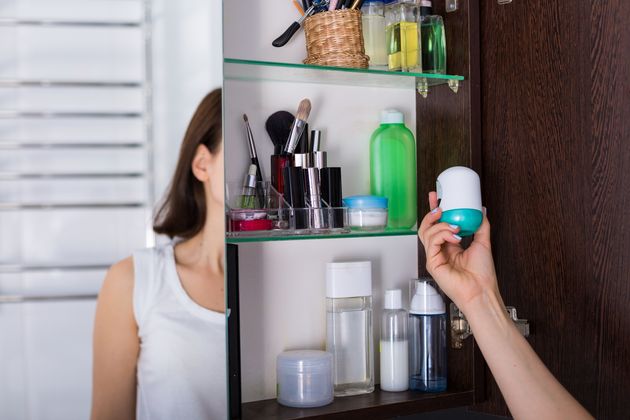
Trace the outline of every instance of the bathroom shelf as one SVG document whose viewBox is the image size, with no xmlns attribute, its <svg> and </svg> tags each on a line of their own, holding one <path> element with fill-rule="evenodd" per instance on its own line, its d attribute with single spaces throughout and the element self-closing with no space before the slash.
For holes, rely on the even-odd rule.
<svg viewBox="0 0 630 420">
<path fill-rule="evenodd" d="M 323 407 L 304 409 L 285 407 L 277 403 L 276 399 L 264 400 L 242 404 L 242 419 L 275 420 L 304 419 L 324 418 L 329 419 L 384 419 L 453 407 L 473 405 L 473 391 L 448 391 L 444 393 L 432 394 L 413 392 L 408 391 L 391 393 L 382 391 L 377 387 L 373 393 L 335 399 L 332 404 Z"/>
<path fill-rule="evenodd" d="M 349 233 L 341 234 L 330 234 L 332 235 L 321 234 L 282 236 L 268 236 L 232 237 L 226 237 L 226 242 L 235 244 L 242 243 L 262 242 L 281 241 L 309 240 L 318 239 L 338 239 L 353 238 L 376 237 L 403 236 L 413 236 L 417 234 L 417 231 L 412 229 L 389 229 L 381 232 L 357 232 L 353 231 Z"/>
<path fill-rule="evenodd" d="M 460 81 L 464 80 L 463 76 L 457 75 L 435 74 L 404 72 L 392 72 L 384 70 L 332 67 L 291 63 L 273 62 L 224 58 L 224 78 L 230 80 L 295 82 L 304 83 L 331 84 L 353 86 L 410 89 L 415 89 L 419 87 L 419 83 L 426 81 L 426 86 L 433 86 L 448 83 L 455 92 Z"/>
</svg>

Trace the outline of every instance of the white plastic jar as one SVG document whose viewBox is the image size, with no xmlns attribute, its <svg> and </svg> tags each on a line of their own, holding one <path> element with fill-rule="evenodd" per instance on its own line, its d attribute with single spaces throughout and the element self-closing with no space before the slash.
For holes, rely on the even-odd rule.
<svg viewBox="0 0 630 420">
<path fill-rule="evenodd" d="M 276 368 L 277 372 L 277 399 L 279 403 L 286 406 L 303 408 L 318 407 L 330 404 L 333 400 L 333 357 L 331 353 L 317 350 L 296 350 L 284 352 L 278 355 Z"/>
</svg>

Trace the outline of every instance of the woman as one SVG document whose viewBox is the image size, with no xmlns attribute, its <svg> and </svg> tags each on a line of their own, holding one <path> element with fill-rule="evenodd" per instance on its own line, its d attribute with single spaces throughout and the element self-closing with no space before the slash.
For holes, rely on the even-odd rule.
<svg viewBox="0 0 630 420">
<path fill-rule="evenodd" d="M 163 246 L 137 251 L 132 256 L 113 265 L 107 274 L 99 296 L 95 322 L 92 419 L 223 419 L 227 418 L 226 382 L 224 269 L 224 204 L 223 159 L 221 116 L 221 90 L 214 90 L 202 100 L 191 120 L 184 138 L 174 176 L 164 200 L 156 215 L 153 228 L 156 233 L 166 235 L 175 241 Z"/>
<path fill-rule="evenodd" d="M 466 316 L 478 344 L 514 418 L 519 419 L 592 419 L 589 414 L 564 388 L 548 370 L 509 318 L 499 292 L 491 250 L 490 235 L 490 226 L 484 210 L 484 220 L 471 245 L 464 251 L 459 244 L 462 238 L 457 235 L 459 227 L 439 222 L 441 213 L 435 192 L 430 192 L 429 197 L 431 212 L 424 217 L 419 230 L 419 237 L 425 249 L 427 261 L 426 268 L 443 290 Z"/>
</svg>

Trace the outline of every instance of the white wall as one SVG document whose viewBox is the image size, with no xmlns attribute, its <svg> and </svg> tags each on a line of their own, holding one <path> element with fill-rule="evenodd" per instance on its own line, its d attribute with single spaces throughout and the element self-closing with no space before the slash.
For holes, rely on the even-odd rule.
<svg viewBox="0 0 630 420">
<path fill-rule="evenodd" d="M 154 125 L 155 160 L 156 164 L 155 179 L 156 200 L 161 197 L 171 178 L 177 159 L 177 153 L 189 121 L 200 100 L 211 90 L 222 86 L 222 0 L 153 0 L 153 41 Z"/>
<path fill-rule="evenodd" d="M 155 153 L 155 173 L 144 178 L 0 179 L 0 203 L 101 203 L 142 202 L 147 200 L 147 181 L 158 199 L 170 179 L 184 132 L 193 111 L 204 94 L 222 83 L 221 0 L 153 0 L 153 122 Z M 132 250 L 146 246 L 151 224 L 149 211 L 142 209 L 0 209 L 0 295 L 91 295 L 97 293 L 105 274 L 103 267 L 131 254 Z M 95 299 L 88 300 L 0 304 L 0 419 L 88 419 L 91 401 L 92 333 Z M 144 45 L 141 28 L 34 27 L 1 25 L 0 30 L 0 79 L 105 80 L 141 81 L 144 76 Z M 0 149 L 0 172 L 14 171 L 23 173 L 108 172 L 144 171 L 147 166 L 147 147 L 128 149 L 103 148 L 29 149 Z M 0 119 L 0 143 L 116 143 L 145 141 L 144 119 Z M 10 88 L 0 87 L 0 110 L 48 111 L 143 111 L 142 88 Z M 142 0 L 1 0 L 0 17 L 12 18 L 137 21 L 142 18 Z M 13 269 L 13 265 L 76 266 L 71 269 Z M 100 268 L 76 269 L 92 263 Z"/>
</svg>

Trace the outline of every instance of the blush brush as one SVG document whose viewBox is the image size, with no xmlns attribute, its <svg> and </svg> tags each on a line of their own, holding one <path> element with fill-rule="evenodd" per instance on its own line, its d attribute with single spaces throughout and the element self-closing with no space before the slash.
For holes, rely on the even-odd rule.
<svg viewBox="0 0 630 420">
<path fill-rule="evenodd" d="M 306 126 L 309 115 L 311 110 L 311 103 L 309 99 L 303 99 L 299 105 L 298 110 L 285 146 L 284 152 L 290 154 L 294 153 L 300 139 Z"/>
</svg>

